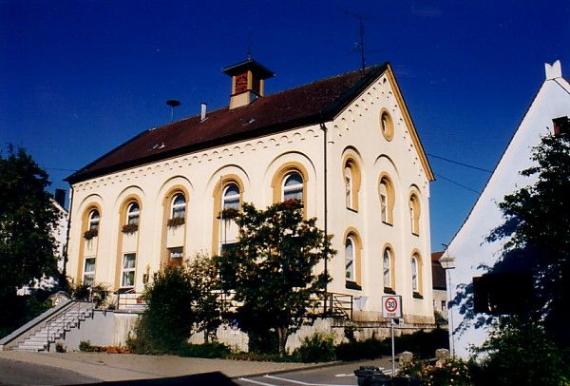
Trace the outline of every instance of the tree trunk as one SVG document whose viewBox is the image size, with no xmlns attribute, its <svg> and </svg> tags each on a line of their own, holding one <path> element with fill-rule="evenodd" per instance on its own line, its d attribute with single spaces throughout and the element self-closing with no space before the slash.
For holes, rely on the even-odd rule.
<svg viewBox="0 0 570 386">
<path fill-rule="evenodd" d="M 290 329 L 283 327 L 279 328 L 277 328 L 278 337 L 279 353 L 280 357 L 284 357 L 286 354 L 286 344 L 288 336 L 288 330 Z"/>
</svg>

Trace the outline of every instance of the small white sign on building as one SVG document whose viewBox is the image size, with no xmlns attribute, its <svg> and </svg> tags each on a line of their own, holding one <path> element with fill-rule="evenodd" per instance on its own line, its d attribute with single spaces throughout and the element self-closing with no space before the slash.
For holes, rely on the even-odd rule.
<svg viewBox="0 0 570 386">
<path fill-rule="evenodd" d="M 402 318 L 401 300 L 401 296 L 397 295 L 389 295 L 387 296 L 382 296 L 382 313 L 384 318 L 388 318 L 392 319 L 397 318 Z"/>
</svg>

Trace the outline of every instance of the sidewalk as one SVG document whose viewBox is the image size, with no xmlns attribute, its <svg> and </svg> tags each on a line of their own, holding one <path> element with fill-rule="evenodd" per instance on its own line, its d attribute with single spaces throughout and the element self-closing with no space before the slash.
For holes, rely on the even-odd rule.
<svg viewBox="0 0 570 386">
<path fill-rule="evenodd" d="M 316 367 L 314 364 L 262 362 L 196 358 L 185 358 L 174 356 L 153 356 L 129 354 L 87 353 L 74 352 L 70 353 L 39 353 L 0 351 L 0 357 L 27 363 L 55 367 L 73 371 L 82 375 L 95 378 L 104 381 L 112 381 L 172 377 L 219 371 L 229 377 L 241 377 L 254 374 L 259 374 Z"/>
</svg>

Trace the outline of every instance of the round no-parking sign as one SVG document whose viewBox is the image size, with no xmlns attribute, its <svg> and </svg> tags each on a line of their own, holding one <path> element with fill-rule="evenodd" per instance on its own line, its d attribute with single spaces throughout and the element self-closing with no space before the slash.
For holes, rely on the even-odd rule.
<svg viewBox="0 0 570 386">
<path fill-rule="evenodd" d="M 397 295 L 382 296 L 382 310 L 384 318 L 401 318 L 401 297 Z"/>
</svg>

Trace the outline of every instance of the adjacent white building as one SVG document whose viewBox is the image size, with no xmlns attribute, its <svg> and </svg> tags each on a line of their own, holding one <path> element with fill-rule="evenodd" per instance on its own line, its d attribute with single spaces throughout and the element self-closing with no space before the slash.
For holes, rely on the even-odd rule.
<svg viewBox="0 0 570 386">
<path fill-rule="evenodd" d="M 472 283 L 474 277 L 480 276 L 486 272 L 479 266 L 483 265 L 492 266 L 500 256 L 504 240 L 491 243 L 485 241 L 491 230 L 502 224 L 504 220 L 498 205 L 506 195 L 513 193 L 516 189 L 533 183 L 535 178 L 521 176 L 519 172 L 531 166 L 532 162 L 530 158 L 532 148 L 539 144 L 541 137 L 555 130 L 553 120 L 570 116 L 570 84 L 562 76 L 560 60 L 552 64 L 545 64 L 546 79 L 540 87 L 509 143 L 494 171 L 465 221 L 450 243 L 444 255 L 455 258 L 456 268 L 450 271 L 452 284 L 451 297 L 456 295 L 458 288 Z M 468 358 L 470 345 L 480 345 L 488 335 L 488 330 L 484 327 L 476 329 L 472 325 L 466 327 L 463 332 L 457 332 L 450 337 L 457 356 Z M 463 315 L 459 313 L 458 307 L 453 307 L 450 311 L 455 328 L 466 324 Z"/>
</svg>

